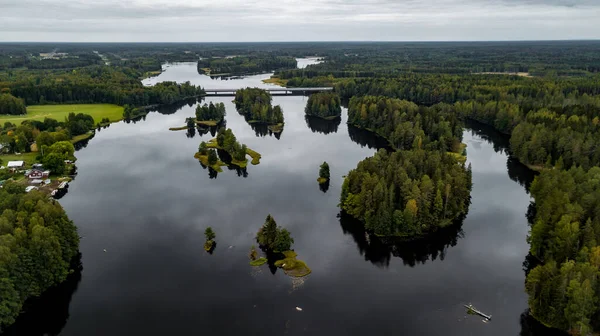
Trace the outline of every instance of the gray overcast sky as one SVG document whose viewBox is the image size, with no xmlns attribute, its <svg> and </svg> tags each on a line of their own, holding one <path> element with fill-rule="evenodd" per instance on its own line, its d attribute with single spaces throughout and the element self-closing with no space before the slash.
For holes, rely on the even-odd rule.
<svg viewBox="0 0 600 336">
<path fill-rule="evenodd" d="M 187 0 L 0 0 L 0 41 L 60 41 L 93 42 L 164 41 L 168 42 L 187 41 L 197 42 L 212 41 L 273 41 L 370 40 L 421 41 L 474 40 L 600 39 L 600 0 Z"/>
</svg>

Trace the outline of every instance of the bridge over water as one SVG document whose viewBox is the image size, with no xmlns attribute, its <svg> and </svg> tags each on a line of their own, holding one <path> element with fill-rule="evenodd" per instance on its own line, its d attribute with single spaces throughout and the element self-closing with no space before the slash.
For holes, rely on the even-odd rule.
<svg viewBox="0 0 600 336">
<path fill-rule="evenodd" d="M 306 95 L 314 93 L 321 92 L 332 91 L 334 87 L 315 87 L 295 88 L 291 88 L 279 87 L 277 88 L 265 88 L 265 90 L 269 92 L 273 95 Z M 211 89 L 203 88 L 207 96 L 235 96 L 235 94 L 238 89 Z"/>
</svg>

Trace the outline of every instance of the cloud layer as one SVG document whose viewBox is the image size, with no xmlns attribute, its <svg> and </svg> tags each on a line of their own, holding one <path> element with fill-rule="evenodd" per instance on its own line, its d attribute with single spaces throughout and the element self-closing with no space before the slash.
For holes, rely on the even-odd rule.
<svg viewBox="0 0 600 336">
<path fill-rule="evenodd" d="M 253 0 L 170 0 L 140 0 L 128 1 L 106 0 L 0 0 L 0 41 L 201 41 L 282 41 L 371 40 L 418 41 L 477 40 L 588 39 L 600 39 L 600 1 L 596 0 Z"/>
</svg>

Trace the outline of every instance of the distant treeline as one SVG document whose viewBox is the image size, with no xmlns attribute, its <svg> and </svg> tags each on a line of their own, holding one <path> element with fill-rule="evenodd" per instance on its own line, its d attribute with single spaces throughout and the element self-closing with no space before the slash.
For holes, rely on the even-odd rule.
<svg viewBox="0 0 600 336">
<path fill-rule="evenodd" d="M 13 95 L 24 100 L 27 105 L 42 104 L 83 103 L 110 103 L 120 105 L 142 106 L 160 104 L 170 104 L 185 98 L 197 96 L 204 94 L 202 89 L 187 83 L 179 84 L 172 82 L 165 82 L 152 86 L 143 86 L 139 80 L 141 73 L 130 68 L 99 67 L 83 68 L 73 72 L 48 71 L 44 72 L 28 72 L 17 74 L 0 73 L 0 89 L 8 88 Z"/>
<path fill-rule="evenodd" d="M 297 62 L 294 57 L 285 56 L 263 55 L 256 56 L 242 56 L 219 58 L 204 58 L 199 60 L 197 65 L 199 74 L 208 72 L 212 74 L 240 74 L 266 72 L 284 69 L 296 68 Z"/>
</svg>

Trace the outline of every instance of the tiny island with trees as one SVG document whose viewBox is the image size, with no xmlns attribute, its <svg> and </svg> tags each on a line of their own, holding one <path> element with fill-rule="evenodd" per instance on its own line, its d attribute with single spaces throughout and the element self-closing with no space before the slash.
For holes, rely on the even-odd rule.
<svg viewBox="0 0 600 336">
<path fill-rule="evenodd" d="M 252 157 L 251 164 L 256 165 L 260 163 L 261 154 L 249 148 L 244 144 L 240 144 L 237 140 L 231 129 L 226 129 L 222 127 L 218 130 L 216 138 L 204 143 L 204 141 L 200 143 L 198 151 L 194 156 L 196 158 L 205 166 L 210 167 L 218 172 L 222 171 L 221 166 L 234 165 L 240 168 L 246 168 L 248 162 L 247 155 Z M 222 157 L 226 156 L 225 162 L 218 159 L 220 155 Z M 222 154 L 217 155 L 217 150 L 222 151 Z"/>
<path fill-rule="evenodd" d="M 269 130 L 274 133 L 280 133 L 283 131 L 284 121 L 283 111 L 279 105 L 273 106 L 271 94 L 267 90 L 256 88 L 245 88 L 236 91 L 234 102 L 239 113 L 243 115 L 248 123 L 253 124 L 260 124 L 267 125 Z"/>
<path fill-rule="evenodd" d="M 204 246 L 205 251 L 212 254 L 212 253 L 216 247 L 216 243 L 215 241 L 216 235 L 212 227 L 207 227 L 205 230 L 204 234 L 206 240 Z"/>
<path fill-rule="evenodd" d="M 308 100 L 307 104 L 305 108 L 305 114 L 309 116 L 321 118 L 327 120 L 331 120 L 335 119 L 340 118 L 341 114 L 341 103 L 339 95 L 335 93 L 327 92 L 317 93 L 311 94 Z"/>
<path fill-rule="evenodd" d="M 198 105 L 195 112 L 195 118 L 186 118 L 186 126 L 170 128 L 170 130 L 176 131 L 177 130 L 185 130 L 196 127 L 217 127 L 223 124 L 225 120 L 226 110 L 225 105 L 222 103 L 213 104 L 213 101 L 208 104 Z"/>
<path fill-rule="evenodd" d="M 275 260 L 274 265 L 284 270 L 285 274 L 295 277 L 304 277 L 312 272 L 305 262 L 297 259 L 297 255 L 292 249 L 294 240 L 288 230 L 277 225 L 273 217 L 269 213 L 263 225 L 256 234 L 256 240 L 262 250 L 266 253 L 267 257 L 263 257 L 259 258 L 255 247 L 252 246 L 249 256 L 251 260 L 250 263 L 253 266 L 259 266 L 264 264 L 269 260 Z"/>
</svg>

